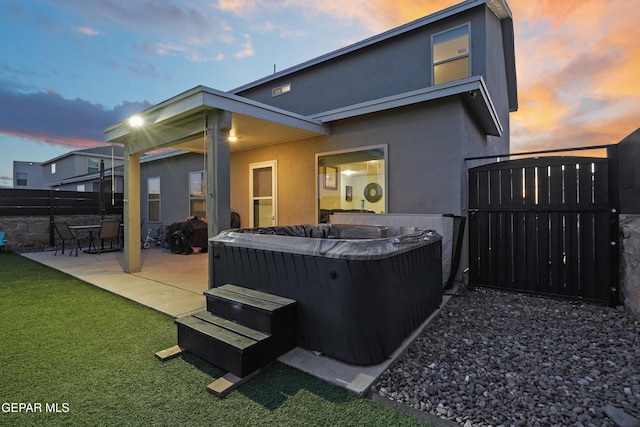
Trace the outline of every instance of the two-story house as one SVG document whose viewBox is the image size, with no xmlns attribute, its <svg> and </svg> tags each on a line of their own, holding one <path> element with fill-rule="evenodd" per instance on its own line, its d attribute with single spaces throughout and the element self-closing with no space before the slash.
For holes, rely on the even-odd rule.
<svg viewBox="0 0 640 427">
<path fill-rule="evenodd" d="M 43 162 L 13 161 L 14 188 L 33 189 L 53 189 L 57 190 L 99 192 L 100 168 L 102 162 L 105 173 L 105 191 L 110 192 L 115 188 L 115 192 L 122 192 L 124 187 L 123 174 L 123 147 L 115 145 L 107 145 L 93 148 L 71 151 Z M 112 187 L 112 174 L 116 178 Z"/>
<path fill-rule="evenodd" d="M 13 161 L 13 188 L 28 189 L 41 189 L 45 188 L 43 184 L 43 177 L 42 162 L 25 161 Z"/>
<path fill-rule="evenodd" d="M 362 210 L 380 213 L 462 213 L 466 206 L 466 158 L 509 152 L 509 113 L 517 109 L 517 96 L 512 15 L 505 0 L 470 0 L 224 93 L 201 85 L 158 104 L 140 113 L 136 122 L 123 121 L 105 130 L 106 141 L 124 144 L 127 207 L 124 214 L 129 250 L 125 270 L 139 271 L 139 222 L 152 188 L 160 192 L 160 212 L 197 205 L 207 213 L 210 236 L 227 227 L 231 206 L 241 215 L 243 227 L 316 223 L 328 212 L 338 210 Z M 140 158 L 145 152 L 168 147 L 197 153 L 188 173 L 175 177 L 173 168 L 147 163 L 141 173 Z M 177 193 L 173 184 L 177 178 L 181 184 Z"/>
<path fill-rule="evenodd" d="M 100 165 L 102 160 L 105 169 L 108 173 L 107 184 L 108 191 L 111 191 L 111 172 L 119 166 L 123 166 L 123 147 L 116 146 L 103 146 L 92 148 L 72 151 L 46 161 L 42 163 L 42 179 L 44 187 L 61 190 L 99 192 L 100 172 Z M 122 191 L 124 178 L 114 171 L 116 188 L 116 192 Z"/>
</svg>

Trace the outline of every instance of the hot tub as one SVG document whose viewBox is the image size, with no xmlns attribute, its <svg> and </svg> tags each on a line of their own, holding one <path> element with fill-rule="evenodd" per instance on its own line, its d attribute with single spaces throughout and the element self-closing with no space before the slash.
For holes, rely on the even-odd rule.
<svg viewBox="0 0 640 427">
<path fill-rule="evenodd" d="M 296 344 L 351 364 L 370 365 L 382 362 L 440 305 L 442 296 L 441 238 L 436 232 L 409 227 L 321 224 L 294 226 L 227 230 L 209 240 L 209 287 L 215 287 L 229 283 L 298 300 L 296 331 Z"/>
</svg>

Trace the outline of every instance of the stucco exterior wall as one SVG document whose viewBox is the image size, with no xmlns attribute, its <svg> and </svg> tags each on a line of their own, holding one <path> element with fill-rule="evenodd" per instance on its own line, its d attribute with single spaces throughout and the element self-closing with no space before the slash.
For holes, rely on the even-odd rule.
<svg viewBox="0 0 640 427">
<path fill-rule="evenodd" d="M 249 208 L 250 204 L 249 195 L 249 164 L 254 163 L 276 160 L 278 176 L 278 224 L 283 225 L 288 225 L 317 222 L 316 215 L 314 210 L 315 184 L 314 154 L 317 146 L 321 146 L 324 142 L 325 137 L 321 137 L 302 141 L 275 145 L 254 150 L 231 153 L 231 207 L 241 216 L 241 223 L 243 227 L 250 227 L 249 220 Z"/>
<path fill-rule="evenodd" d="M 13 161 L 13 188 L 38 189 L 43 189 L 47 188 L 43 184 L 43 179 L 42 164 L 37 162 L 21 161 Z M 17 184 L 17 173 L 27 173 L 27 186 Z"/>
<path fill-rule="evenodd" d="M 388 149 L 387 170 L 388 188 L 383 188 L 388 201 L 388 213 L 449 213 L 460 214 L 465 206 L 466 169 L 464 159 L 465 155 L 477 155 L 505 148 L 487 142 L 468 115 L 459 98 L 452 98 L 336 122 L 332 126 L 332 135 L 245 151 L 231 153 L 231 205 L 241 216 L 244 226 L 248 226 L 249 210 L 249 164 L 273 160 L 278 161 L 278 211 L 279 225 L 286 225 L 317 222 L 316 201 L 316 154 L 386 144 Z"/>
<path fill-rule="evenodd" d="M 372 45 L 312 67 L 301 70 L 236 93 L 241 96 L 283 109 L 305 115 L 310 115 L 354 104 L 432 86 L 431 35 L 468 23 L 471 25 L 471 75 L 481 75 L 486 71 L 485 24 L 485 6 L 483 5 L 445 20 L 429 25 Z M 272 89 L 287 83 L 291 83 L 291 92 L 276 97 L 272 97 Z"/>
<path fill-rule="evenodd" d="M 152 223 L 151 226 L 156 227 L 161 224 L 167 226 L 174 222 L 184 221 L 185 217 L 189 215 L 189 173 L 205 170 L 204 156 L 196 153 L 188 153 L 141 164 L 140 181 L 141 219 L 148 219 L 148 178 L 160 177 L 161 205 L 161 223 Z M 145 220 L 145 227 L 150 225 Z"/>
</svg>

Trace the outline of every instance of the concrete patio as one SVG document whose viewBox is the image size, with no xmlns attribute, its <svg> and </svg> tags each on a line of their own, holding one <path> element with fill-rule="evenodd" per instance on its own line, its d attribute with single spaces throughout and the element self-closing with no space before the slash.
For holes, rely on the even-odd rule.
<svg viewBox="0 0 640 427">
<path fill-rule="evenodd" d="M 130 274 L 123 272 L 124 260 L 124 252 L 106 252 L 99 255 L 80 252 L 77 257 L 68 253 L 54 255 L 53 251 L 26 253 L 23 256 L 109 291 L 174 317 L 181 317 L 205 309 L 205 299 L 203 293 L 208 286 L 207 254 L 196 254 L 188 256 L 171 254 L 168 250 L 156 248 L 142 251 L 142 272 Z"/>
<path fill-rule="evenodd" d="M 177 255 L 159 247 L 142 251 L 142 272 L 130 274 L 123 272 L 124 257 L 122 252 L 109 252 L 98 255 L 79 252 L 77 257 L 67 253 L 54 255 L 53 251 L 26 253 L 23 256 L 104 289 L 174 317 L 182 317 L 205 309 L 206 303 L 203 293 L 208 287 L 208 256 L 204 254 Z M 279 361 L 329 382 L 359 394 L 365 394 L 378 378 L 423 330 L 432 318 L 440 312 L 439 308 L 415 331 L 391 357 L 381 364 L 369 366 L 357 366 L 349 365 L 303 348 L 297 347 L 280 357 Z M 444 295 L 443 304 L 451 297 Z"/>
</svg>

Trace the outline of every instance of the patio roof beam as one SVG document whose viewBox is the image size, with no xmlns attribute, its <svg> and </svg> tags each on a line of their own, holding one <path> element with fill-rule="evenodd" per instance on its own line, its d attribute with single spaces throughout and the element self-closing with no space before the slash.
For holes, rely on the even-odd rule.
<svg viewBox="0 0 640 427">
<path fill-rule="evenodd" d="M 320 121 L 294 113 L 268 106 L 249 99 L 207 88 L 208 91 L 203 92 L 204 100 L 204 104 L 214 106 L 220 109 L 247 116 L 313 132 L 320 135 L 326 135 L 330 134 L 330 127 L 321 123 Z"/>
<path fill-rule="evenodd" d="M 205 110 L 201 115 L 197 115 L 179 123 L 168 125 L 159 125 L 155 124 L 148 126 L 141 126 L 128 135 L 125 145 L 130 153 L 143 153 L 161 148 L 171 147 L 179 144 L 184 141 L 191 140 L 197 137 L 201 137 L 205 129 L 205 118 L 207 113 Z"/>
<path fill-rule="evenodd" d="M 316 119 L 283 110 L 242 97 L 202 86 L 199 86 L 154 106 L 138 114 L 147 125 L 136 128 L 131 127 L 128 120 L 124 120 L 104 130 L 105 141 L 128 144 L 133 143 L 141 145 L 135 152 L 148 151 L 170 145 L 168 142 L 187 138 L 195 132 L 190 132 L 189 127 L 194 117 L 202 117 L 207 111 L 216 110 L 224 110 L 232 113 L 270 122 L 319 135 L 330 135 L 330 126 Z M 203 131 L 203 126 L 194 131 Z"/>
</svg>

